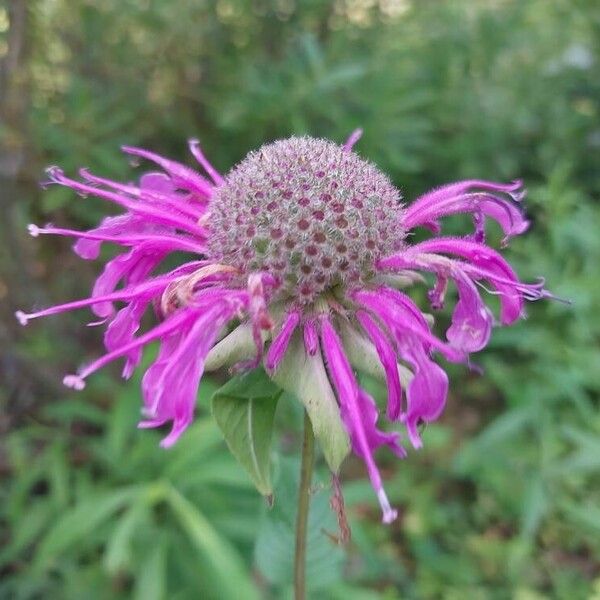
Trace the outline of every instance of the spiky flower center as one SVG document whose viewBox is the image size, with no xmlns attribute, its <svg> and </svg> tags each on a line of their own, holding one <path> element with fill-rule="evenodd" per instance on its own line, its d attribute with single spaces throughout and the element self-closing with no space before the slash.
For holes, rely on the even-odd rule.
<svg viewBox="0 0 600 600">
<path fill-rule="evenodd" d="M 235 268 L 242 274 L 258 271 L 269 271 L 281 281 L 280 293 L 304 304 L 312 302 L 321 294 L 337 285 L 349 285 L 367 282 L 373 275 L 375 261 L 381 256 L 400 249 L 405 235 L 401 225 L 402 207 L 399 194 L 387 177 L 374 166 L 350 151 L 329 141 L 304 137 L 294 137 L 269 144 L 251 153 L 226 176 L 225 183 L 218 187 L 211 202 L 210 226 L 211 232 L 209 249 L 212 259 Z"/>
</svg>

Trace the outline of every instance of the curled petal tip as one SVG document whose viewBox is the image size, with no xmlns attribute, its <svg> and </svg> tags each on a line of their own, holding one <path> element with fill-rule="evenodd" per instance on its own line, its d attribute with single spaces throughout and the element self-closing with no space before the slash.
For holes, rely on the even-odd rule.
<svg viewBox="0 0 600 600">
<path fill-rule="evenodd" d="M 75 375 L 68 375 L 63 378 L 63 384 L 68 387 L 79 391 L 85 389 L 85 383 L 83 379 L 79 376 Z"/>
<path fill-rule="evenodd" d="M 406 416 L 405 422 L 408 435 L 411 445 L 412 443 L 413 448 L 417 450 L 423 447 L 423 443 L 420 435 L 415 424 Z"/>
<path fill-rule="evenodd" d="M 484 375 L 484 370 L 482 366 L 476 363 L 474 363 L 469 360 L 468 359 L 467 364 L 467 365 L 470 371 L 480 376 Z"/>
<path fill-rule="evenodd" d="M 38 237 L 40 232 L 40 228 L 37 225 L 33 224 L 29 224 L 27 227 L 28 233 L 33 237 Z"/>
<path fill-rule="evenodd" d="M 97 327 L 105 324 L 107 320 L 107 318 L 106 318 L 86 323 L 86 326 L 89 327 Z"/>
<path fill-rule="evenodd" d="M 179 439 L 189 424 L 189 422 L 184 423 L 180 423 L 174 425 L 172 430 L 166 437 L 162 439 L 160 443 L 160 447 L 164 449 L 168 449 L 172 447 Z"/>
<path fill-rule="evenodd" d="M 15 316 L 19 322 L 21 326 L 25 326 L 29 323 L 28 322 L 29 319 L 27 314 L 20 310 L 19 310 L 15 312 Z"/>
<path fill-rule="evenodd" d="M 63 170 L 59 167 L 55 165 L 51 165 L 45 169 L 46 174 L 54 181 L 55 180 L 59 177 L 63 175 Z"/>
<path fill-rule="evenodd" d="M 397 510 L 393 509 L 390 505 L 389 501 L 383 487 L 377 491 L 377 495 L 382 511 L 382 523 L 389 524 L 396 520 L 398 514 Z"/>
</svg>

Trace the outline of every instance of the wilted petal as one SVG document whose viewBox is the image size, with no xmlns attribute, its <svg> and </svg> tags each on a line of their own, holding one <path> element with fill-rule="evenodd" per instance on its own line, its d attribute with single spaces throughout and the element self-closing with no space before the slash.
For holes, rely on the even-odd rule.
<svg viewBox="0 0 600 600">
<path fill-rule="evenodd" d="M 306 351 L 309 355 L 314 356 L 318 349 L 318 335 L 314 319 L 311 318 L 306 321 L 304 325 L 303 332 L 303 336 L 304 346 Z"/>
<path fill-rule="evenodd" d="M 269 331 L 273 328 L 273 323 L 267 309 L 264 273 L 252 273 L 248 278 L 248 292 L 250 300 L 249 308 L 249 312 L 253 328 L 253 334 L 257 350 L 256 364 L 250 366 L 256 367 L 262 357 L 264 343 L 262 336 L 262 330 Z"/>
</svg>

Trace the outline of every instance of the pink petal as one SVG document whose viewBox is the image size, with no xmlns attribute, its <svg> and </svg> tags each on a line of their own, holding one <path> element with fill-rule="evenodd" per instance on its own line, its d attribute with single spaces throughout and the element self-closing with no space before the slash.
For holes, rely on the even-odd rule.
<svg viewBox="0 0 600 600">
<path fill-rule="evenodd" d="M 358 310 L 356 314 L 357 319 L 373 343 L 376 349 L 385 372 L 386 377 L 388 394 L 387 403 L 387 415 L 390 420 L 396 420 L 400 417 L 402 397 L 402 390 L 398 372 L 396 353 L 382 331 L 366 312 Z"/>
<path fill-rule="evenodd" d="M 430 422 L 436 420 L 444 410 L 448 389 L 448 377 L 444 370 L 429 358 L 419 343 L 409 338 L 403 340 L 400 346 L 401 357 L 413 366 L 413 377 L 407 389 L 407 411 L 405 422 L 410 441 L 415 448 L 420 448 L 422 443 L 418 429 L 420 422 Z"/>
<path fill-rule="evenodd" d="M 472 275 L 478 275 L 482 278 L 488 279 L 490 283 L 501 295 L 501 323 L 510 324 L 522 316 L 523 308 L 523 295 L 519 290 L 519 281 L 517 276 L 506 260 L 498 253 L 487 246 L 470 241 L 456 238 L 436 238 L 413 246 L 405 253 L 410 256 L 421 253 L 444 253 L 458 255 L 468 261 L 477 268 L 471 271 Z M 460 269 L 460 262 L 456 267 Z"/>
<path fill-rule="evenodd" d="M 453 312 L 451 325 L 447 331 L 447 338 L 452 345 L 463 350 L 468 353 L 479 351 L 487 345 L 490 337 L 493 324 L 493 316 L 488 308 L 484 304 L 473 282 L 465 274 L 457 275 L 455 279 L 459 295 L 459 300 Z"/>
<path fill-rule="evenodd" d="M 408 229 L 421 225 L 426 226 L 439 234 L 438 219 L 448 215 L 467 212 L 473 213 L 479 238 L 483 239 L 484 217 L 489 217 L 497 221 L 501 226 L 507 238 L 524 232 L 529 224 L 523 215 L 522 211 L 516 204 L 523 196 L 521 189 L 521 182 L 517 181 L 510 184 L 502 184 L 478 180 L 469 180 L 447 185 L 421 196 L 406 209 L 402 224 Z M 510 200 L 498 195 L 500 193 L 508 195 Z"/>
<path fill-rule="evenodd" d="M 387 445 L 397 456 L 404 456 L 404 450 L 398 445 L 397 434 L 387 434 L 377 430 L 376 423 L 378 415 L 374 400 L 359 388 L 339 338 L 328 318 L 325 314 L 321 319 L 321 339 L 329 373 L 335 388 L 340 406 L 341 417 L 350 437 L 353 451 L 365 461 L 371 483 L 377 494 L 382 509 L 384 522 L 392 522 L 397 515 L 391 508 L 384 491 L 380 474 L 374 460 L 373 453 L 380 445 Z"/>
<path fill-rule="evenodd" d="M 300 320 L 300 311 L 296 310 L 289 313 L 284 321 L 280 331 L 273 340 L 266 355 L 265 364 L 267 370 L 271 371 L 275 370 L 283 358 L 289 344 L 291 337 L 295 330 Z"/>
</svg>

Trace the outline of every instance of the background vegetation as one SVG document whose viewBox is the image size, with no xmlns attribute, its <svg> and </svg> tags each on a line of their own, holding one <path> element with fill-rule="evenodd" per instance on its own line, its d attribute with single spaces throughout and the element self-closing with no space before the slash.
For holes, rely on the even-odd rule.
<svg viewBox="0 0 600 600">
<path fill-rule="evenodd" d="M 324 533 L 337 531 L 328 507 L 327 477 L 314 495 L 309 572 L 314 597 L 352 599 L 600 599 L 600 275 L 600 158 L 600 10 L 594 0 L 177 0 L 13 0 L 0 5 L 0 369 L 0 598 L 144 598 L 285 598 L 289 592 L 294 486 L 301 416 L 293 401 L 279 401 L 275 507 L 269 511 L 228 452 L 209 413 L 207 400 L 223 379 L 206 380 L 198 403 L 198 421 L 172 452 L 158 449 L 158 433 L 135 430 L 140 401 L 137 383 L 122 384 L 116 368 L 94 378 L 84 393 L 68 393 L 60 384 L 63 374 L 100 351 L 99 330 L 81 327 L 82 314 L 52 318 L 19 330 L 12 311 L 86 295 L 98 265 L 79 262 L 63 239 L 28 239 L 25 226 L 30 221 L 90 226 L 110 209 L 104 204 L 54 189 L 41 193 L 37 185 L 47 164 L 59 164 L 69 172 L 82 165 L 114 178 L 135 176 L 119 149 L 120 143 L 138 144 L 187 161 L 185 139 L 198 135 L 215 164 L 225 172 L 249 150 L 278 137 L 299 132 L 341 140 L 357 125 L 366 130 L 357 150 L 389 173 L 408 199 L 442 182 L 469 177 L 526 181 L 532 230 L 507 251 L 524 279 L 544 274 L 550 290 L 573 301 L 573 307 L 548 302 L 529 306 L 529 321 L 496 333 L 492 344 L 479 358 L 485 377 L 453 367 L 450 405 L 440 422 L 425 431 L 425 449 L 400 462 L 381 455 L 390 494 L 402 517 L 391 527 L 383 527 L 361 464 L 348 459 L 342 475 L 353 541 L 342 550 Z"/>
</svg>

